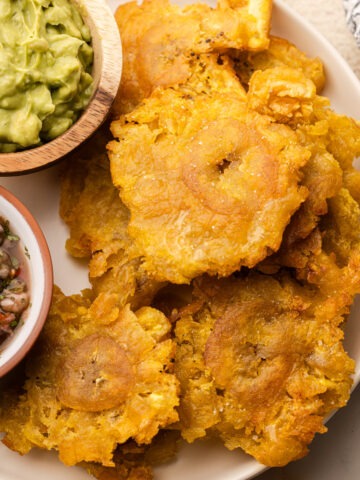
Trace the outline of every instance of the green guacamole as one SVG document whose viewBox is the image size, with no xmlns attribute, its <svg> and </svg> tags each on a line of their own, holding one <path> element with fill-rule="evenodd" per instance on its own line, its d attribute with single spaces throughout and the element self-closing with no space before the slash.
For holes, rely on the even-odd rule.
<svg viewBox="0 0 360 480">
<path fill-rule="evenodd" d="M 77 119 L 88 103 L 92 92 L 92 78 L 90 74 L 93 59 L 90 32 L 76 7 L 67 0 L 0 0 L 0 152 L 10 152 L 39 145 L 58 136 L 67 130 Z"/>
</svg>

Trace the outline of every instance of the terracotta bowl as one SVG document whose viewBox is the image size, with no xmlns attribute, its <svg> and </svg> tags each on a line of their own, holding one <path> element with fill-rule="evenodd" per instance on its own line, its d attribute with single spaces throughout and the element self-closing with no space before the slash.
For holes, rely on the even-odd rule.
<svg viewBox="0 0 360 480">
<path fill-rule="evenodd" d="M 120 35 L 113 15 L 105 0 L 71 0 L 79 6 L 85 22 L 89 27 L 92 37 L 92 45 L 94 52 L 94 59 L 92 75 L 94 79 L 94 93 L 86 109 L 74 125 L 61 135 L 53 140 L 41 146 L 12 153 L 0 153 L 0 175 L 14 175 L 32 172 L 52 164 L 66 155 L 90 136 L 102 123 L 108 114 L 119 87 L 122 68 L 122 55 Z"/>
<path fill-rule="evenodd" d="M 53 269 L 49 249 L 42 231 L 32 215 L 24 205 L 12 194 L 0 185 L 0 216 L 8 221 L 11 232 L 19 237 L 18 250 L 24 255 L 19 255 L 20 265 L 22 269 L 26 271 L 26 282 L 30 296 L 30 304 L 23 313 L 19 323 L 14 329 L 13 334 L 7 337 L 0 345 L 0 378 L 18 364 L 30 349 L 38 336 L 45 322 L 50 306 L 53 283 Z"/>
</svg>

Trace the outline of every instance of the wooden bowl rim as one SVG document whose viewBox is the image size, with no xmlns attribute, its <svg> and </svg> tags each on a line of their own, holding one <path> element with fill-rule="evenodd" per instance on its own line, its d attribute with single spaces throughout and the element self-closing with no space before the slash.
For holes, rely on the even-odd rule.
<svg viewBox="0 0 360 480">
<path fill-rule="evenodd" d="M 0 153 L 0 175 L 4 176 L 30 173 L 50 165 L 64 157 L 94 133 L 104 121 L 116 96 L 120 84 L 122 69 L 122 51 L 120 35 L 114 16 L 105 0 L 71 0 L 78 4 L 85 22 L 90 28 L 92 35 L 94 52 L 101 62 L 101 68 L 98 83 L 87 107 L 76 122 L 68 130 L 58 137 L 41 146 L 13 153 Z"/>
</svg>

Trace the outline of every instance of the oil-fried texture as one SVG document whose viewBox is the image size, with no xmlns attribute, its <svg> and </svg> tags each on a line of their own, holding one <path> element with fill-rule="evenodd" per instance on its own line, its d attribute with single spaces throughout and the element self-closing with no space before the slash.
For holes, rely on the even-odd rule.
<svg viewBox="0 0 360 480">
<path fill-rule="evenodd" d="M 115 103 L 114 109 L 116 113 L 126 113 L 148 96 L 157 85 L 165 87 L 185 82 L 190 75 L 189 59 L 195 54 L 223 51 L 230 48 L 257 50 L 267 48 L 271 13 L 271 0 L 220 0 L 215 9 L 205 4 L 188 5 L 183 8 L 171 4 L 166 0 L 148 0 L 139 5 L 135 1 L 120 5 L 115 15 L 121 34 L 124 53 L 124 59 L 120 92 Z"/>
<path fill-rule="evenodd" d="M 249 83 L 248 96 L 249 108 L 262 114 L 271 116 L 274 121 L 294 125 L 308 121 L 311 117 L 313 113 L 313 105 L 316 94 L 316 89 L 315 84 L 300 71 L 296 69 L 288 67 L 274 67 L 263 71 L 257 70 L 250 79 Z"/>
<path fill-rule="evenodd" d="M 129 301 L 134 309 L 150 303 L 153 296 L 161 285 L 151 280 L 141 267 L 141 260 L 134 251 L 133 242 L 126 231 L 129 219 L 129 211 L 119 198 L 118 192 L 111 181 L 109 161 L 106 152 L 106 144 L 109 139 L 110 133 L 107 125 L 97 132 L 88 143 L 71 155 L 64 167 L 62 176 L 61 189 L 60 215 L 69 227 L 69 238 L 66 243 L 66 247 L 70 254 L 75 257 L 89 259 L 89 278 L 93 288 L 94 297 L 104 292 L 118 294 L 118 305 L 123 306 Z"/>
<path fill-rule="evenodd" d="M 313 58 L 309 57 L 288 40 L 278 37 L 270 36 L 270 41 L 269 48 L 259 52 L 244 52 L 237 50 L 232 51 L 230 54 L 235 63 L 235 69 L 243 85 L 247 88 L 250 80 L 254 72 L 259 71 L 264 71 L 268 69 L 280 67 L 288 67 L 297 70 L 301 76 L 303 75 L 315 84 L 317 93 L 320 93 L 324 86 L 325 82 L 325 76 L 323 64 L 319 58 Z"/>
<path fill-rule="evenodd" d="M 329 295 L 342 295 L 344 304 L 352 303 L 353 295 L 359 293 L 360 277 L 360 209 L 358 204 L 346 188 L 341 188 L 338 194 L 328 201 L 328 213 L 321 217 L 318 227 L 305 239 L 296 242 L 286 248 L 282 246 L 277 254 L 257 267 L 261 270 L 268 273 L 275 272 L 283 266 L 294 268 L 298 279 L 316 285 Z"/>
<path fill-rule="evenodd" d="M 328 211 L 328 202 L 339 193 L 343 183 L 343 171 L 335 158 L 317 138 L 309 138 L 307 142 L 300 140 L 311 152 L 311 158 L 302 170 L 303 174 L 301 184 L 306 187 L 309 193 L 305 201 L 295 213 L 285 230 L 280 248 L 278 252 L 264 260 L 258 268 L 267 273 L 276 272 L 280 266 L 295 267 L 302 267 L 306 261 L 310 251 L 321 249 L 321 239 L 317 228 L 320 221 Z"/>
<path fill-rule="evenodd" d="M 150 445 L 138 445 L 134 442 L 130 441 L 118 447 L 114 454 L 114 458 L 115 467 L 105 467 L 99 464 L 91 463 L 83 463 L 82 466 L 92 475 L 99 480 L 152 480 L 153 476 L 152 467 L 174 459 L 177 453 L 180 436 L 178 431 L 161 430 L 152 441 Z"/>
<path fill-rule="evenodd" d="M 140 444 L 149 443 L 161 427 L 165 427 L 177 420 L 178 388 L 177 380 L 171 371 L 174 352 L 174 343 L 169 337 L 170 323 L 162 313 L 150 307 L 144 307 L 134 313 L 127 307 L 121 310 L 114 306 L 115 300 L 112 295 L 98 299 L 91 304 L 88 298 L 80 295 L 65 297 L 56 287 L 50 314 L 41 337 L 27 363 L 27 379 L 24 385 L 24 394 L 1 411 L 0 428 L 6 435 L 3 441 L 6 446 L 23 454 L 35 446 L 47 449 L 57 449 L 61 460 L 69 466 L 83 461 L 100 463 L 106 466 L 114 466 L 113 453 L 118 443 L 122 444 L 131 438 Z"/>
<path fill-rule="evenodd" d="M 359 202 L 360 173 L 353 167 L 354 159 L 360 155 L 360 126 L 358 122 L 343 115 L 338 115 L 329 108 L 329 100 L 316 94 L 323 88 L 325 78 L 322 63 L 317 59 L 310 59 L 293 45 L 281 38 L 271 37 L 269 49 L 263 52 L 231 54 L 237 74 L 248 92 L 248 107 L 271 117 L 273 121 L 288 124 L 295 130 L 301 143 L 312 151 L 312 157 L 303 170 L 304 176 L 302 184 L 309 190 L 309 196 L 293 217 L 284 235 L 283 244 L 280 255 L 286 254 L 288 250 L 298 249 L 298 244 L 308 243 L 312 240 L 306 238 L 316 229 L 321 216 L 327 213 L 327 201 L 338 193 L 342 185 L 349 189 L 353 197 Z"/>
<path fill-rule="evenodd" d="M 325 103 L 316 101 L 314 105 L 314 115 L 309 124 L 299 125 L 298 132 L 299 137 L 303 143 L 309 144 L 318 145 L 320 149 L 325 149 L 336 159 L 343 171 L 343 178 L 344 186 L 349 189 L 352 196 L 359 202 L 358 180 L 360 172 L 354 169 L 354 160 L 360 156 L 360 122 L 344 115 L 341 115 L 326 107 Z"/>
<path fill-rule="evenodd" d="M 305 239 L 311 234 L 318 224 L 321 217 L 327 213 L 328 209 L 328 200 L 336 195 L 339 191 L 342 185 L 342 171 L 338 163 L 331 154 L 320 148 L 312 149 L 312 156 L 303 170 L 304 177 L 301 183 L 308 189 L 309 194 L 306 200 L 292 218 L 290 223 L 285 232 L 283 241 L 286 249 L 290 247 L 297 241 Z M 312 148 L 309 144 L 308 148 Z"/>
<path fill-rule="evenodd" d="M 60 208 L 60 215 L 70 228 L 70 237 L 66 243 L 66 248 L 73 257 L 90 257 L 93 253 L 101 252 L 103 267 L 99 273 L 106 271 L 106 263 L 108 258 L 119 250 L 126 248 L 132 243 L 126 234 L 126 227 L 129 217 L 129 213 L 118 197 L 116 190 L 112 187 L 106 150 L 106 144 L 109 139 L 109 128 L 103 127 L 87 142 L 74 153 L 70 155 L 62 172 Z"/>
<path fill-rule="evenodd" d="M 338 194 L 333 198 L 329 200 L 329 212 L 327 216 L 323 217 L 320 226 L 323 239 L 324 251 L 329 255 L 335 255 L 337 264 L 341 267 L 348 265 L 352 257 L 360 252 L 360 208 L 358 204 L 346 188 L 342 188 Z"/>
<path fill-rule="evenodd" d="M 225 276 L 244 266 L 251 267 L 279 247 L 283 232 L 292 215 L 306 197 L 307 190 L 298 186 L 301 177 L 300 170 L 310 157 L 310 151 L 298 143 L 296 135 L 290 127 L 274 123 L 267 117 L 248 110 L 243 91 L 228 89 L 233 81 L 233 71 L 224 64 L 218 65 L 213 56 L 203 56 L 198 61 L 204 70 L 203 77 L 196 75 L 191 84 L 176 88 L 158 89 L 135 110 L 112 124 L 112 131 L 117 140 L 108 144 L 113 182 L 120 190 L 120 196 L 132 214 L 128 229 L 141 256 L 145 258 L 144 269 L 158 281 L 168 280 L 174 283 L 188 283 L 192 278 L 205 272 Z M 201 79 L 206 75 L 208 79 L 205 85 Z"/>
<path fill-rule="evenodd" d="M 323 97 L 316 97 L 313 106 L 313 114 L 307 123 L 297 125 L 297 134 L 301 143 L 311 149 L 315 164 L 310 161 L 305 168 L 305 177 L 309 180 L 305 183 L 308 187 L 310 192 L 309 198 L 314 202 L 316 197 L 322 198 L 322 202 L 335 196 L 342 185 L 349 190 L 351 195 L 358 201 L 360 200 L 359 189 L 359 173 L 354 167 L 354 162 L 360 154 L 360 123 L 349 117 L 337 114 L 327 106 L 326 101 Z M 316 216 L 322 215 L 326 212 L 325 203 L 320 209 L 311 207 Z"/>
<path fill-rule="evenodd" d="M 293 218 L 284 235 L 283 250 L 294 247 L 295 243 L 304 240 L 316 228 L 321 216 L 327 213 L 327 201 L 338 193 L 342 185 L 351 189 L 351 193 L 359 197 L 358 190 L 360 175 L 353 167 L 354 160 L 360 153 L 360 127 L 354 120 L 337 114 L 329 109 L 329 99 L 316 95 L 316 88 L 307 70 L 286 66 L 273 66 L 270 60 L 269 65 L 265 63 L 260 66 L 264 69 L 256 70 L 248 80 L 248 107 L 271 117 L 273 121 L 288 124 L 296 131 L 299 141 L 311 151 L 312 155 L 310 160 L 303 169 L 304 175 L 302 183 L 309 191 L 309 196 Z"/>
<path fill-rule="evenodd" d="M 360 122 L 344 115 L 338 114 L 332 110 L 321 105 L 317 105 L 314 111 L 314 119 L 307 125 L 299 126 L 299 136 L 304 143 L 315 143 L 321 148 L 325 147 L 330 154 L 335 158 L 343 171 L 343 185 L 347 188 L 358 203 L 360 202 L 360 172 L 354 168 L 354 163 L 355 159 L 360 157 Z"/>
<path fill-rule="evenodd" d="M 266 262 L 258 266 L 260 270 L 269 273 L 278 271 L 283 266 L 292 267 L 298 280 L 305 282 L 317 288 L 320 294 L 327 297 L 326 307 L 328 311 L 326 314 L 324 306 L 324 315 L 332 316 L 335 309 L 342 305 L 345 310 L 351 305 L 355 294 L 360 293 L 360 208 L 357 202 L 346 188 L 341 188 L 337 195 L 328 200 L 328 213 L 322 216 L 317 227 L 306 239 L 296 242 L 288 248 L 281 247 L 278 253 Z"/>
<path fill-rule="evenodd" d="M 301 280 L 316 286 L 322 294 L 329 297 L 328 305 L 330 309 L 334 309 L 334 303 L 348 305 L 352 303 L 354 295 L 360 292 L 360 225 L 359 221 L 360 215 L 360 208 L 347 189 L 342 188 L 336 196 L 329 200 L 329 211 L 320 221 L 319 230 L 322 240 L 322 246 L 311 251 L 303 265 L 296 269 L 296 275 Z"/>
<path fill-rule="evenodd" d="M 310 122 L 298 126 L 297 133 L 300 142 L 312 151 L 312 157 L 303 170 L 304 174 L 303 183 L 309 190 L 309 195 L 304 203 L 295 214 L 285 232 L 282 246 L 280 250 L 280 264 L 297 267 L 299 264 L 288 262 L 294 251 L 299 252 L 304 245 L 309 243 L 308 238 L 320 222 L 325 222 L 321 230 L 327 229 L 326 223 L 341 222 L 341 215 L 333 213 L 328 216 L 323 216 L 327 213 L 329 205 L 335 205 L 343 201 L 343 208 L 353 211 L 357 209 L 356 202 L 360 203 L 360 172 L 354 168 L 354 163 L 360 155 L 360 123 L 350 118 L 337 114 L 320 102 L 315 101 L 313 116 Z M 358 220 L 354 213 L 348 223 L 348 229 L 338 234 L 338 242 L 347 242 L 348 238 L 358 236 Z M 343 215 L 347 217 L 348 213 L 344 210 Z M 283 260 L 286 255 L 287 261 Z"/>
<path fill-rule="evenodd" d="M 269 115 L 278 121 L 288 123 L 296 132 L 299 142 L 311 151 L 311 157 L 303 169 L 304 176 L 301 183 L 308 189 L 309 195 L 298 211 L 293 216 L 289 225 L 285 231 L 281 248 L 276 256 L 265 261 L 267 270 L 271 271 L 270 265 L 276 263 L 288 266 L 299 266 L 288 261 L 290 257 L 294 259 L 303 246 L 306 250 L 315 237 L 307 238 L 312 234 L 327 211 L 328 207 L 328 201 L 336 196 L 342 187 L 347 188 L 354 199 L 359 203 L 360 172 L 354 168 L 354 162 L 360 154 L 360 124 L 351 118 L 337 114 L 329 108 L 329 102 L 326 98 L 315 95 L 304 95 L 302 100 L 299 92 L 306 93 L 306 86 L 309 81 L 299 73 L 298 78 L 290 75 L 291 70 L 278 67 L 262 71 L 255 72 L 249 83 L 249 104 L 258 111 Z M 287 84 L 287 77 L 293 78 L 293 83 Z M 299 85 L 303 85 L 303 90 L 298 90 Z"/>
<path fill-rule="evenodd" d="M 176 326 L 177 349 L 175 370 L 181 384 L 180 423 L 183 437 L 190 442 L 209 433 L 221 437 L 229 449 L 240 447 L 265 465 L 280 466 L 305 455 L 315 433 L 325 432 L 324 417 L 335 408 L 345 405 L 349 396 L 354 363 L 347 355 L 342 347 L 343 331 L 340 327 L 345 310 L 341 296 L 330 299 L 315 288 L 298 284 L 287 273 L 274 277 L 253 273 L 241 278 L 230 278 L 219 280 L 204 278 L 197 280 L 194 302 L 180 312 Z M 333 310 L 328 307 L 328 301 L 332 301 Z"/>
</svg>

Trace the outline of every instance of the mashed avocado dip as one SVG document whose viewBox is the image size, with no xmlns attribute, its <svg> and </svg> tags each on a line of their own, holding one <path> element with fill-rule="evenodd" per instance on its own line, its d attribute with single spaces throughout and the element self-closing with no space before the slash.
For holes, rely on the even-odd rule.
<svg viewBox="0 0 360 480">
<path fill-rule="evenodd" d="M 88 103 L 92 92 L 92 78 L 90 74 L 93 57 L 93 51 L 90 45 L 90 31 L 83 21 L 77 8 L 67 0 L 0 0 L 0 152 L 10 152 L 41 144 L 54 138 L 66 131 L 77 119 Z"/>
</svg>

